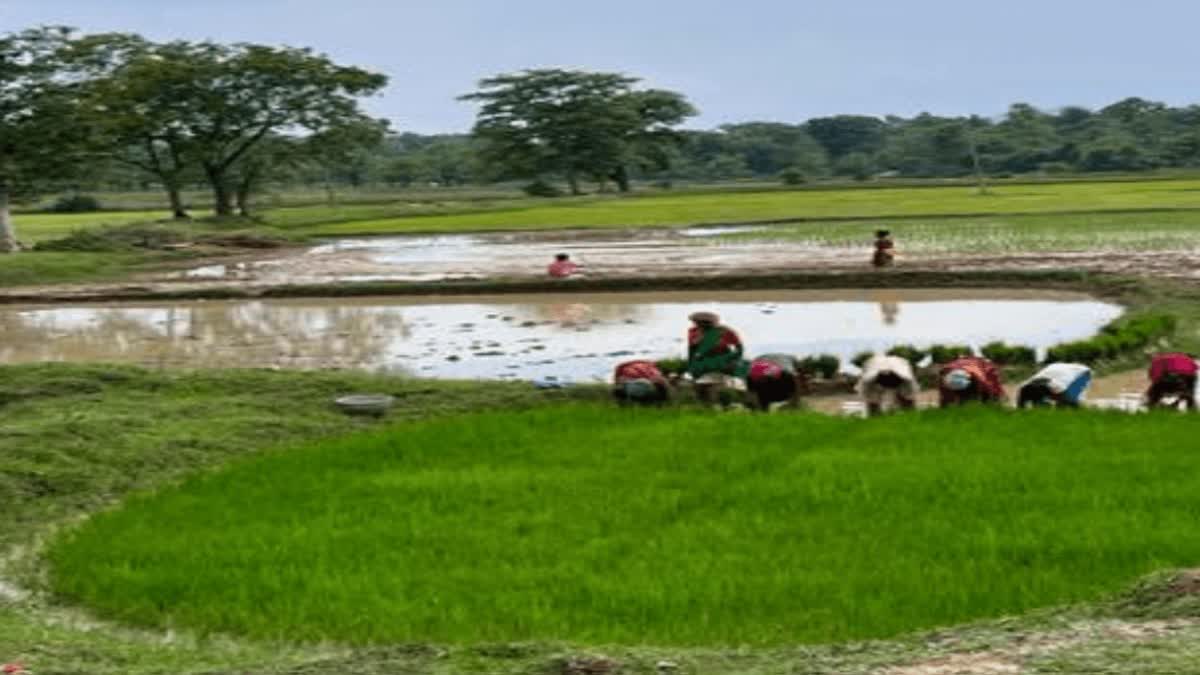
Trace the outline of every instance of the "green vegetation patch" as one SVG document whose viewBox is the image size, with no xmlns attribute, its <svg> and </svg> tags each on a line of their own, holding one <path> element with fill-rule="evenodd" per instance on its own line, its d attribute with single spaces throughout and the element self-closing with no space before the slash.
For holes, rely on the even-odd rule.
<svg viewBox="0 0 1200 675">
<path fill-rule="evenodd" d="M 1004 186 L 982 196 L 970 187 L 939 187 L 809 190 L 663 195 L 623 198 L 615 197 L 513 208 L 487 212 L 349 221 L 308 227 L 308 234 L 361 234 L 380 233 L 555 229 L 564 228 L 659 227 L 797 219 L 905 218 L 978 214 L 963 237 L 974 239 L 995 227 L 987 215 L 1011 217 L 1015 214 L 1057 214 L 1086 211 L 1093 213 L 1073 216 L 1086 232 L 1100 225 L 1111 215 L 1102 212 L 1168 209 L 1200 209 L 1199 180 L 1118 183 L 1066 183 Z M 1057 217 L 1041 216 L 1037 234 L 1047 237 L 1057 236 Z M 1174 226 L 1181 219 L 1176 213 L 1142 214 L 1141 222 L 1161 220 Z M 770 235 L 798 238 L 798 231 L 789 226 Z M 823 238 L 831 227 L 824 222 L 808 235 Z M 1193 228 L 1199 219 L 1194 211 L 1185 213 L 1187 225 Z M 895 226 L 898 238 L 908 231 Z M 1093 240 L 1103 243 L 1102 235 Z"/>
<path fill-rule="evenodd" d="M 49 552 L 57 591 L 120 620 L 276 638 L 373 643 L 566 639 L 595 644 L 773 644 L 870 638 L 1099 597 L 1155 569 L 1194 564 L 1200 553 L 1194 532 L 1200 475 L 1192 470 L 1200 417 L 1042 411 L 1024 414 L 976 409 L 897 416 L 867 422 L 813 415 L 744 416 L 672 411 L 628 411 L 577 405 L 419 423 L 252 457 L 158 494 L 138 496 L 60 539 Z"/>
</svg>

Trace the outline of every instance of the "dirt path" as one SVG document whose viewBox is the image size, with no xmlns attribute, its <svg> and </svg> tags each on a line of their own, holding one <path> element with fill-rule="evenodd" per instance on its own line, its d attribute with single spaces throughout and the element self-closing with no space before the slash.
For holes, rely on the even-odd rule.
<svg viewBox="0 0 1200 675">
<path fill-rule="evenodd" d="M 1027 663 L 1036 658 L 1042 658 L 1093 643 L 1137 643 L 1176 636 L 1183 630 L 1198 625 L 1195 619 L 1177 619 L 1168 621 L 1156 620 L 1136 622 L 1117 620 L 1079 622 L 1061 630 L 1016 634 L 1009 643 L 992 649 L 947 654 L 900 666 L 892 666 L 876 671 L 876 675 L 1014 675 L 1027 672 Z"/>
</svg>

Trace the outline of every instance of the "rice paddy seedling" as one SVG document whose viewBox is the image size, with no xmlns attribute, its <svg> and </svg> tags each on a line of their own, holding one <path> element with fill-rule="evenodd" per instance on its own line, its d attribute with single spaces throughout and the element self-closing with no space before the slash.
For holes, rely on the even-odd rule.
<svg viewBox="0 0 1200 675">
<path fill-rule="evenodd" d="M 567 640 L 593 644 L 776 644 L 872 638 L 1100 597 L 1155 569 L 1196 563 L 1200 542 L 1194 535 L 1200 476 L 1192 468 L 1200 417 L 1043 411 L 1020 413 L 975 409 L 901 415 L 867 421 L 804 414 L 759 416 L 567 406 L 519 413 L 492 413 L 410 425 L 259 455 L 96 516 L 50 549 L 53 583 L 61 594 L 120 620 L 278 638 L 359 643 Z"/>
</svg>

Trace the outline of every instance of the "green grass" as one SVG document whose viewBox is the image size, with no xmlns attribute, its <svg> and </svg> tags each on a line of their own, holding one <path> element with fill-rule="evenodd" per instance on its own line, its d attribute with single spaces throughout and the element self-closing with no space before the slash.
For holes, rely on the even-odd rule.
<svg viewBox="0 0 1200 675">
<path fill-rule="evenodd" d="M 1012 254 L 1051 251 L 1071 252 L 1138 251 L 1191 249 L 1200 246 L 1200 210 L 1150 213 L 1104 213 L 1057 215 L 1002 215 L 986 217 L 840 221 L 776 225 L 720 237 L 727 242 L 782 241 L 809 244 L 822 247 L 869 246 L 873 231 L 880 228 L 891 229 L 902 254 L 977 253 Z"/>
<path fill-rule="evenodd" d="M 262 455 L 160 493 L 132 498 L 116 511 L 100 514 L 56 544 L 50 552 L 55 587 L 64 595 L 123 621 L 245 634 L 259 638 L 364 643 L 553 640 L 623 644 L 760 645 L 872 638 L 1100 597 L 1155 569 L 1200 562 L 1200 542 L 1194 537 L 1200 476 L 1192 470 L 1198 417 L 967 411 L 898 416 L 867 423 L 813 415 L 760 417 L 618 411 L 606 408 L 569 407 L 521 413 L 497 413 L 404 427 Z"/>
<path fill-rule="evenodd" d="M 681 226 L 705 223 L 747 222 L 802 218 L 811 220 L 975 214 L 1002 214 L 1163 209 L 1200 209 L 1200 180 L 1103 183 L 1066 183 L 1042 185 L 1008 185 L 994 188 L 989 195 L 979 195 L 972 187 L 941 187 L 779 191 L 596 198 L 591 201 L 509 208 L 477 213 L 342 222 L 305 228 L 312 235 L 383 233 Z"/>
</svg>

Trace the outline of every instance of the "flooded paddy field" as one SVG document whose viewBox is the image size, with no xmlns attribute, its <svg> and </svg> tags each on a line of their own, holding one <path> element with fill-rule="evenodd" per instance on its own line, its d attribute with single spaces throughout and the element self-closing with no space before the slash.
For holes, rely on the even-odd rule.
<svg viewBox="0 0 1200 675">
<path fill-rule="evenodd" d="M 545 278 L 547 265 L 560 251 L 570 254 L 589 278 L 651 278 L 682 275 L 701 277 L 809 272 L 869 270 L 871 252 L 869 236 L 859 241 L 780 240 L 728 237 L 734 231 L 746 236 L 761 228 L 711 228 L 649 231 L 532 233 L 356 238 L 333 240 L 306 249 L 214 263 L 143 280 L 172 286 L 207 287 L 229 286 L 264 287 L 292 284 L 332 284 L 385 281 L 409 282 Z M 902 250 L 897 269 L 952 271 L 1073 269 L 1160 277 L 1193 278 L 1200 250 L 1143 251 L 1094 249 L 1086 251 L 1006 251 L 983 254 L 916 247 Z"/>
<path fill-rule="evenodd" d="M 1121 307 L 1080 294 L 1018 290 L 837 290 L 833 291 L 590 293 L 457 297 L 212 301 L 65 306 L 13 306 L 0 308 L 0 363 L 55 361 L 84 362 L 121 362 L 168 367 L 350 368 L 404 373 L 424 377 L 467 379 L 544 379 L 579 382 L 605 380 L 618 360 L 684 355 L 688 313 L 700 309 L 715 310 L 744 337 L 748 354 L 779 352 L 799 354 L 832 353 L 846 360 L 862 351 L 904 344 L 964 343 L 978 346 L 997 339 L 1042 348 L 1059 342 L 1087 337 L 1121 313 Z"/>
</svg>

